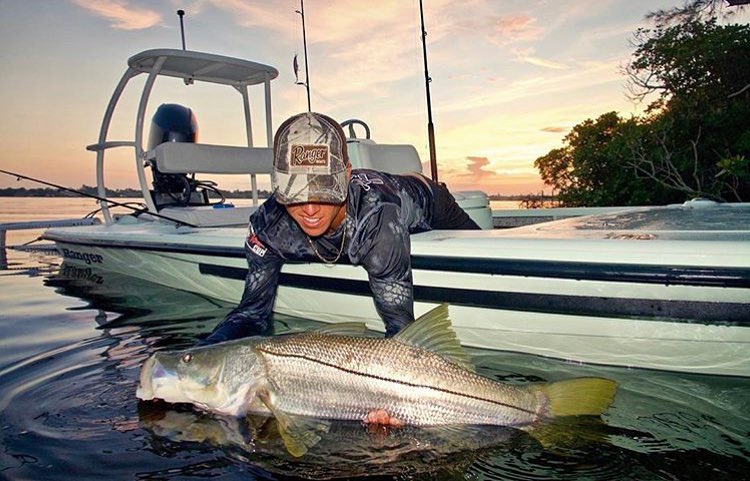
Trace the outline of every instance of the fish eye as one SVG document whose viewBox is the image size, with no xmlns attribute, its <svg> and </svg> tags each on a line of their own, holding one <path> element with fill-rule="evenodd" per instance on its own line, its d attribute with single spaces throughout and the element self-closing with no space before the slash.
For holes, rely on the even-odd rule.
<svg viewBox="0 0 750 481">
<path fill-rule="evenodd" d="M 183 363 L 190 363 L 193 357 L 192 354 L 188 353 L 187 353 L 181 359 Z"/>
</svg>

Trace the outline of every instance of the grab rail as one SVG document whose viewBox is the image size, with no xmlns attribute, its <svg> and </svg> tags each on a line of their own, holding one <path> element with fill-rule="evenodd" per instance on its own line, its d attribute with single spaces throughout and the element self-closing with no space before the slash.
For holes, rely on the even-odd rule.
<svg viewBox="0 0 750 481">
<path fill-rule="evenodd" d="M 76 218 L 72 219 L 64 219 L 37 221 L 0 223 L 0 269 L 7 269 L 6 239 L 6 233 L 10 230 L 26 230 L 47 228 L 54 227 L 69 227 L 90 225 L 99 224 L 99 219 L 93 218 Z"/>
</svg>

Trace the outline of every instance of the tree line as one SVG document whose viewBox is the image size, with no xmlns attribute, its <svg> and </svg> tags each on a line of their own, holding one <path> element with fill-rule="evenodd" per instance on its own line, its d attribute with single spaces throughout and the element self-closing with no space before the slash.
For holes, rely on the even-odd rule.
<svg viewBox="0 0 750 481">
<path fill-rule="evenodd" d="M 623 70 L 628 79 L 629 96 L 637 101 L 653 98 L 642 115 L 625 118 L 615 112 L 607 112 L 578 124 L 564 137 L 562 146 L 535 160 L 534 164 L 545 183 L 553 188 L 562 206 L 650 205 L 680 202 L 698 197 L 731 202 L 750 201 L 750 27 L 746 24 L 719 24 L 719 18 L 732 14 L 721 10 L 721 2 L 714 0 L 694 0 L 683 7 L 655 12 L 647 16 L 655 25 L 651 28 L 641 28 L 634 33 L 632 58 Z"/>
</svg>

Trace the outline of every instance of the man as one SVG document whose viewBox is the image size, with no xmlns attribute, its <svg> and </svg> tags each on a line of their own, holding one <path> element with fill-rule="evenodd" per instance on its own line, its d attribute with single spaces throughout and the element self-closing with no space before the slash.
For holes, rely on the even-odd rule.
<svg viewBox="0 0 750 481">
<path fill-rule="evenodd" d="M 345 135 L 339 124 L 327 116 L 316 113 L 302 113 L 289 118 L 279 127 L 274 140 L 274 169 L 272 175 L 274 194 L 250 218 L 248 237 L 245 244 L 249 269 L 241 302 L 202 343 L 211 343 L 266 333 L 271 329 L 271 316 L 281 268 L 285 261 L 323 262 L 330 264 L 344 262 L 363 266 L 367 271 L 376 309 L 386 326 L 386 335 L 393 335 L 413 320 L 413 290 L 410 260 L 410 234 L 435 229 L 475 229 L 479 228 L 457 204 L 446 188 L 418 174 L 394 175 L 363 169 L 352 171 L 348 158 Z"/>
</svg>

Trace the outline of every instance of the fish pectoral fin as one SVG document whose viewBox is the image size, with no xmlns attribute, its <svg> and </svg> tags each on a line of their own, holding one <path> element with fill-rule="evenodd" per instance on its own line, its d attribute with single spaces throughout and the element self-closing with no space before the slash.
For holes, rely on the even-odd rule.
<svg viewBox="0 0 750 481">
<path fill-rule="evenodd" d="M 307 451 L 321 440 L 321 433 L 327 432 L 329 428 L 329 423 L 316 419 L 293 415 L 281 412 L 275 415 L 278 424 L 279 432 L 286 447 L 290 454 L 295 457 L 300 457 L 307 453 Z"/>
<path fill-rule="evenodd" d="M 260 398 L 266 405 L 276 419 L 279 433 L 287 449 L 292 456 L 296 457 L 300 457 L 307 453 L 307 451 L 321 440 L 320 433 L 324 433 L 328 432 L 330 425 L 328 422 L 318 419 L 302 416 L 289 414 L 279 409 L 272 401 L 272 397 L 268 392 L 259 393 Z"/>
</svg>

